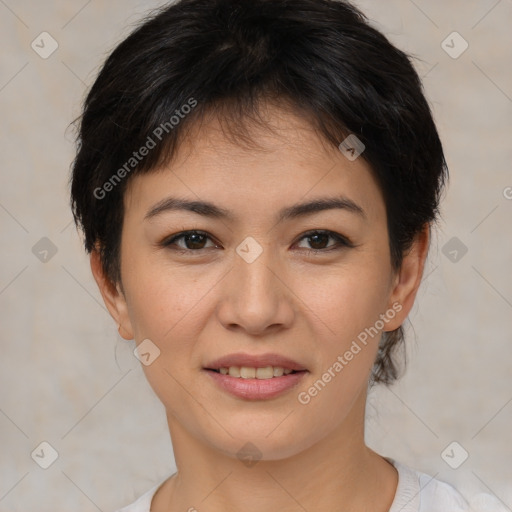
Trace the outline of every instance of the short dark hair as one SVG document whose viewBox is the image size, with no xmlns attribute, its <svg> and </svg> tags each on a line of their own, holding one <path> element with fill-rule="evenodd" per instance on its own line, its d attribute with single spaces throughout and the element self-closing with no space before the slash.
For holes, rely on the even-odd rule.
<svg viewBox="0 0 512 512">
<path fill-rule="evenodd" d="M 223 120 L 239 143 L 250 140 L 245 121 L 255 120 L 262 101 L 271 101 L 305 117 L 325 141 L 336 146 L 352 133 L 366 146 L 362 156 L 370 165 L 385 200 L 392 267 L 398 270 L 416 235 L 436 220 L 441 193 L 448 173 L 442 147 L 420 79 L 408 56 L 389 42 L 383 34 L 371 26 L 364 14 L 347 1 L 333 0 L 179 0 L 152 13 L 110 54 L 85 99 L 82 114 L 78 120 L 77 152 L 71 175 L 71 207 L 76 225 L 83 231 L 85 249 L 89 254 L 97 245 L 105 274 L 114 283 L 121 283 L 120 244 L 124 213 L 123 194 L 127 183 L 132 176 L 153 170 L 172 159 L 190 127 L 212 112 Z M 402 326 L 394 331 L 383 333 L 371 381 L 389 384 L 401 373 L 393 352 L 403 343 L 404 333 Z"/>
</svg>

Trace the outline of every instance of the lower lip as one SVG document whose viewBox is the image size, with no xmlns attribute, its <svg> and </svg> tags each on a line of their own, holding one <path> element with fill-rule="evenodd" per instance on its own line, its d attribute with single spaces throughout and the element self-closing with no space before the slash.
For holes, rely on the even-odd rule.
<svg viewBox="0 0 512 512">
<path fill-rule="evenodd" d="M 261 379 L 251 378 L 247 379 L 234 377 L 218 373 L 212 370 L 205 370 L 215 382 L 219 386 L 226 391 L 237 397 L 249 400 L 264 400 L 273 398 L 279 396 L 297 385 L 304 377 L 307 371 L 302 371 L 268 379 Z"/>
</svg>

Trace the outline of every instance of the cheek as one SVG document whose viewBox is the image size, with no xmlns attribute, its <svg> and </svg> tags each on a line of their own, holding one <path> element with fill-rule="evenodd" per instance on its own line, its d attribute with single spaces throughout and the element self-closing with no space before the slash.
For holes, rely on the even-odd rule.
<svg viewBox="0 0 512 512">
<path fill-rule="evenodd" d="M 198 361 L 197 346 L 207 323 L 213 313 L 212 300 L 215 295 L 215 287 L 223 275 L 217 271 L 212 271 L 200 273 L 189 268 L 166 267 L 166 265 L 150 265 L 146 259 L 131 261 L 133 272 L 126 278 L 127 304 L 135 339 L 138 343 L 148 338 L 158 347 L 159 355 L 151 365 L 142 366 L 147 378 L 157 395 L 166 403 L 178 407 L 174 402 L 180 397 L 180 390 L 169 374 L 175 376 L 182 382 L 182 376 L 191 371 L 197 371 Z M 165 395 L 175 390 L 172 401 Z"/>
<path fill-rule="evenodd" d="M 176 332 L 183 329 L 183 325 L 190 324 L 199 326 L 198 315 L 198 306 L 208 292 L 213 289 L 219 277 L 211 272 L 193 272 L 189 269 L 173 267 L 160 264 L 152 264 L 147 261 L 138 260 L 132 262 L 132 279 L 128 279 L 127 285 L 128 307 L 136 340 L 152 336 L 157 340 L 172 342 Z"/>
<path fill-rule="evenodd" d="M 318 375 L 330 391 L 323 391 L 322 383 L 319 384 L 323 397 L 319 402 L 329 403 L 330 399 L 339 404 L 350 401 L 350 394 L 354 392 L 366 382 L 373 366 L 377 351 L 382 329 L 381 315 L 386 312 L 389 290 L 389 269 L 385 255 L 369 252 L 360 254 L 345 266 L 336 270 L 309 272 L 295 283 L 297 293 L 307 306 L 303 311 L 315 339 L 315 351 L 318 356 Z"/>
<path fill-rule="evenodd" d="M 308 322 L 313 330 L 312 336 L 317 340 L 313 347 L 317 355 L 318 364 L 315 372 L 304 386 L 297 391 L 296 404 L 305 425 L 311 420 L 311 429 L 316 422 L 312 418 L 322 418 L 315 429 L 314 437 L 319 439 L 339 426 L 350 413 L 355 402 L 366 389 L 375 359 L 381 334 L 379 329 L 375 331 L 375 326 L 385 309 L 387 288 L 383 273 L 362 264 L 323 280 L 311 276 L 302 282 L 303 290 L 310 290 L 307 303 L 311 310 L 308 314 Z"/>
<path fill-rule="evenodd" d="M 308 315 L 310 324 L 315 325 L 324 330 L 326 344 L 334 348 L 338 348 L 348 341 L 356 337 L 362 330 L 375 324 L 380 314 L 384 312 L 387 304 L 389 291 L 389 269 L 363 254 L 354 259 L 352 264 L 347 264 L 337 269 L 312 269 L 296 279 L 293 288 L 294 292 L 300 297 L 306 306 L 304 313 Z"/>
<path fill-rule="evenodd" d="M 340 265 L 309 265 L 307 269 L 303 267 L 289 268 L 283 278 L 291 293 L 283 297 L 296 312 L 294 325 L 290 326 L 302 343 L 314 345 L 316 354 L 312 359 L 324 367 L 331 364 L 339 354 L 343 354 L 354 340 L 367 328 L 373 326 L 386 306 L 386 275 L 385 258 L 376 252 L 366 251 L 351 256 Z M 218 334 L 222 332 L 222 326 L 217 325 L 214 315 L 223 295 L 223 286 L 228 286 L 229 276 L 222 280 L 226 268 L 206 266 L 202 269 L 185 265 L 181 267 L 158 264 L 151 265 L 146 258 L 132 259 L 130 263 L 132 271 L 126 280 L 128 308 L 136 341 L 148 338 L 155 342 L 171 367 L 177 363 L 192 367 L 191 355 L 197 356 L 194 351 L 197 341 L 203 338 L 206 324 Z M 371 358 L 370 349 L 377 343 L 369 344 L 364 357 L 357 357 L 358 361 L 366 366 L 362 359 Z"/>
</svg>

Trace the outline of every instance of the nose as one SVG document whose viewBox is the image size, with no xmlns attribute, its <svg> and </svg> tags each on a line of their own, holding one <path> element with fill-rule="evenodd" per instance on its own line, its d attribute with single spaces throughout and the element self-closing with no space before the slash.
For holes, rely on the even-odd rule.
<svg viewBox="0 0 512 512">
<path fill-rule="evenodd" d="M 287 328 L 292 324 L 295 314 L 294 301 L 295 297 L 292 290 L 283 265 L 278 262 L 275 255 L 270 249 L 266 248 L 261 253 L 254 261 L 247 260 L 235 253 L 233 267 L 224 280 L 220 303 L 217 310 L 219 320 L 228 330 L 238 329 L 254 336 L 260 336 L 276 330 Z"/>
</svg>

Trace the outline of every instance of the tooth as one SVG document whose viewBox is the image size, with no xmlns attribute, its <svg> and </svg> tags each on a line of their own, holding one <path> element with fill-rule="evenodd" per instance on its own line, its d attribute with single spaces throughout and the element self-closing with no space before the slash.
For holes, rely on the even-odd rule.
<svg viewBox="0 0 512 512">
<path fill-rule="evenodd" d="M 238 367 L 232 366 L 230 367 L 229 368 L 229 375 L 233 377 L 240 377 L 240 368 Z"/>
<path fill-rule="evenodd" d="M 266 366 L 268 367 L 258 368 L 256 370 L 255 375 L 257 379 L 268 379 L 272 378 L 274 374 L 272 366 Z"/>
<path fill-rule="evenodd" d="M 254 367 L 246 367 L 230 366 L 229 368 L 225 367 L 218 368 L 220 374 L 224 375 L 228 375 L 232 377 L 250 379 L 255 378 L 263 380 L 290 374 L 293 370 L 286 368 L 269 366 L 256 368 Z"/>
<path fill-rule="evenodd" d="M 284 371 L 283 367 L 274 367 L 273 370 L 273 375 L 274 377 L 278 377 L 283 375 Z"/>
<path fill-rule="evenodd" d="M 240 375 L 241 377 L 246 379 L 249 378 L 255 378 L 256 376 L 256 368 L 244 367 L 243 365 L 240 369 Z"/>
</svg>

